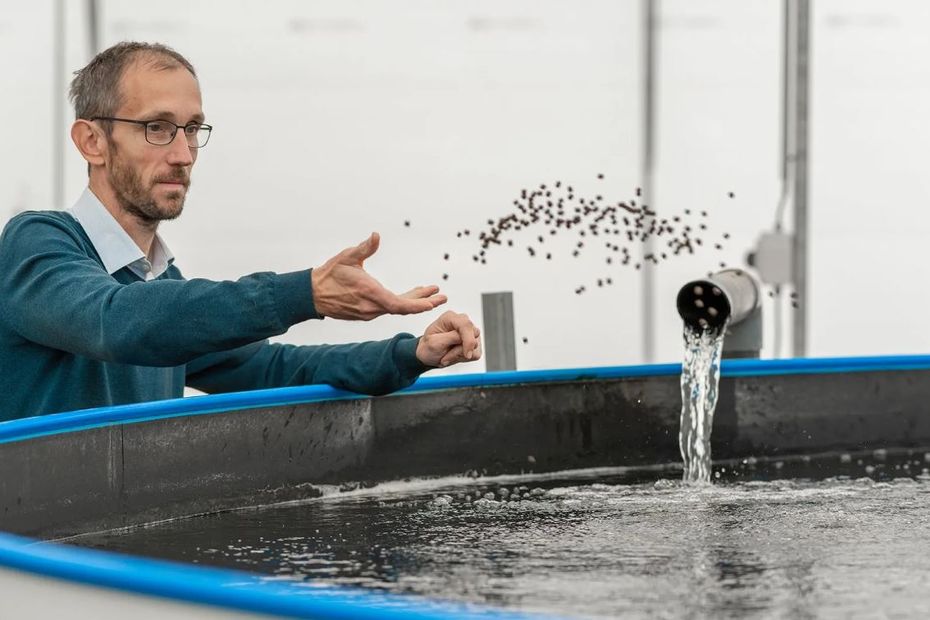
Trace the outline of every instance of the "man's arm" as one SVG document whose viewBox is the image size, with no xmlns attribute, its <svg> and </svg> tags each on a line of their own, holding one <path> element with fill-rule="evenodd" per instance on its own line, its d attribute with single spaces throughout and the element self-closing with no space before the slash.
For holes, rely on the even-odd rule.
<svg viewBox="0 0 930 620">
<path fill-rule="evenodd" d="M 230 351 L 206 355 L 186 365 L 187 385 L 209 393 L 236 391 L 323 383 L 358 393 L 377 395 L 389 393 L 408 386 L 428 368 L 417 359 L 416 351 L 419 340 L 409 334 L 400 334 L 389 340 L 353 344 L 301 346 L 266 342 L 255 343 Z"/>
<path fill-rule="evenodd" d="M 481 356 L 480 331 L 465 314 L 446 312 L 429 325 L 420 339 L 404 332 L 389 340 L 342 345 L 297 346 L 280 344 L 256 343 L 234 350 L 205 356 L 187 365 L 187 385 L 211 393 L 322 383 L 364 394 L 381 395 L 406 387 L 414 382 L 419 375 L 431 368 L 478 360 Z"/>
<path fill-rule="evenodd" d="M 86 253 L 81 242 L 65 223 L 47 214 L 31 213 L 11 219 L 0 239 L 0 318 L 24 338 L 43 345 L 99 360 L 147 366 L 176 366 L 211 352 L 231 349 L 280 334 L 297 322 L 318 317 L 313 303 L 310 270 L 286 274 L 258 273 L 234 281 L 168 280 L 120 284 Z"/>
</svg>

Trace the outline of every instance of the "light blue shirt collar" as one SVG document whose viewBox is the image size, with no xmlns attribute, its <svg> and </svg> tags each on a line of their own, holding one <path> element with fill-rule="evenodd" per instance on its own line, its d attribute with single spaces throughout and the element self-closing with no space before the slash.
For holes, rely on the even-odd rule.
<svg viewBox="0 0 930 620">
<path fill-rule="evenodd" d="M 151 262 L 123 228 L 88 187 L 73 207 L 67 210 L 81 225 L 93 244 L 108 273 L 113 274 L 126 266 L 144 280 L 152 280 L 163 274 L 174 260 L 174 256 L 161 237 L 156 233 L 152 248 Z"/>
</svg>

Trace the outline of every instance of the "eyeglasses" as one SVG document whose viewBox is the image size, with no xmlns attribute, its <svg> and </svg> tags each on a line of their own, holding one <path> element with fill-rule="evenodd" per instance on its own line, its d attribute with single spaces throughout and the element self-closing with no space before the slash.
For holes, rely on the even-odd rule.
<svg viewBox="0 0 930 620">
<path fill-rule="evenodd" d="M 212 129 L 211 125 L 193 122 L 183 125 L 178 125 L 172 122 L 164 120 L 154 120 L 146 121 L 109 117 L 91 117 L 91 121 L 97 120 L 116 121 L 138 124 L 145 127 L 145 138 L 148 143 L 158 146 L 163 146 L 172 143 L 179 129 L 183 129 L 185 138 L 190 148 L 200 148 L 206 145 L 209 139 Z"/>
</svg>

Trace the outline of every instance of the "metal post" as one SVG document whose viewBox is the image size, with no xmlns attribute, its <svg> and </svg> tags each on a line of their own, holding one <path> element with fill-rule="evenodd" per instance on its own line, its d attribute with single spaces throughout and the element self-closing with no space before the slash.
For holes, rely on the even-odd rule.
<svg viewBox="0 0 930 620">
<path fill-rule="evenodd" d="M 656 17 L 659 0 L 642 0 L 643 25 L 642 46 L 643 100 L 642 182 L 642 202 L 655 210 L 654 181 L 655 146 L 655 98 L 656 46 Z M 641 265 L 642 283 L 642 356 L 645 363 L 655 362 L 655 275 L 652 264 L 644 258 L 655 252 L 653 237 L 649 236 L 643 245 Z"/>
<path fill-rule="evenodd" d="M 483 293 L 482 298 L 483 328 L 486 367 L 488 371 L 495 371 L 516 370 L 515 338 L 513 308 L 513 294 L 509 292 Z"/>
<path fill-rule="evenodd" d="M 65 5 L 64 0 L 55 0 L 54 7 L 53 51 L 52 110 L 52 175 L 53 201 L 52 208 L 59 209 L 64 207 L 64 106 L 65 101 L 62 89 L 62 80 L 65 64 Z"/>
<path fill-rule="evenodd" d="M 88 42 L 91 57 L 94 57 L 100 51 L 99 22 L 99 8 L 97 0 L 87 0 L 87 5 Z"/>
<path fill-rule="evenodd" d="M 794 159 L 794 190 L 793 194 L 794 214 L 793 280 L 798 299 L 798 308 L 794 311 L 793 326 L 793 353 L 797 358 L 807 355 L 807 320 L 810 301 L 807 272 L 808 238 L 808 145 L 809 95 L 810 5 L 809 0 L 796 0 L 795 72 Z"/>
</svg>

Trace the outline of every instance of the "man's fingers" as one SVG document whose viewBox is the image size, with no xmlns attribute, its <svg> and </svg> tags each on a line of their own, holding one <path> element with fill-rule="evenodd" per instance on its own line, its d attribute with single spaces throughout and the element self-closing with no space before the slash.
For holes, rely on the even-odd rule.
<svg viewBox="0 0 930 620">
<path fill-rule="evenodd" d="M 383 296 L 377 301 L 384 309 L 388 313 L 398 315 L 416 314 L 432 310 L 435 306 L 445 302 L 444 296 L 435 296 L 443 299 L 435 299 L 434 297 L 423 299 L 410 299 L 398 296 L 388 292 L 387 295 Z"/>
<path fill-rule="evenodd" d="M 476 359 L 478 343 L 476 331 L 477 329 L 466 315 L 462 314 L 456 317 L 453 321 L 456 331 L 460 334 L 465 358 L 469 360 Z"/>
<path fill-rule="evenodd" d="M 431 336 L 429 344 L 430 348 L 441 351 L 452 348 L 452 347 L 461 345 L 461 339 L 458 333 L 453 331 L 454 332 L 447 332 Z"/>
<path fill-rule="evenodd" d="M 447 302 L 448 300 L 447 296 L 443 294 L 438 294 L 439 287 L 434 285 L 416 287 L 398 296 L 404 299 L 428 299 L 434 308 Z"/>
<path fill-rule="evenodd" d="M 431 303 L 433 308 L 434 308 L 446 303 L 448 300 L 447 296 L 443 294 L 436 294 L 426 299 Z"/>
<path fill-rule="evenodd" d="M 377 232 L 373 232 L 369 237 L 356 246 L 347 249 L 338 255 L 345 259 L 345 262 L 362 266 L 363 262 L 378 250 L 380 243 L 380 236 Z"/>
<path fill-rule="evenodd" d="M 445 367 L 460 361 L 463 361 L 464 357 L 463 347 L 459 344 L 450 350 L 440 359 L 439 366 L 441 367 Z"/>
<path fill-rule="evenodd" d="M 439 367 L 445 367 L 457 363 L 465 361 L 471 361 L 480 359 L 481 355 L 481 347 L 479 342 L 478 346 L 472 351 L 472 355 L 469 357 L 466 352 L 466 349 L 461 345 L 457 345 L 452 348 L 443 355 L 439 362 Z"/>
<path fill-rule="evenodd" d="M 470 360 L 478 359 L 480 356 L 480 342 L 479 344 L 480 330 L 472 322 L 467 315 L 453 312 L 447 312 L 442 315 L 428 328 L 428 332 L 439 333 L 454 331 L 458 333 L 462 342 L 465 359 Z"/>
<path fill-rule="evenodd" d="M 425 286 L 418 286 L 398 296 L 401 297 L 415 299 L 420 298 L 429 297 L 438 293 L 439 287 L 435 285 L 429 285 Z"/>
</svg>

